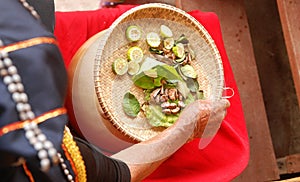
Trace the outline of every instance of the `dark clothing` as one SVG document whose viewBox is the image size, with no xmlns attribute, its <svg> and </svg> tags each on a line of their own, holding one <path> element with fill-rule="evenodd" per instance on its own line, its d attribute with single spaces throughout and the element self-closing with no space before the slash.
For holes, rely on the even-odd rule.
<svg viewBox="0 0 300 182">
<path fill-rule="evenodd" d="M 53 32 L 54 31 L 54 27 L 55 21 L 54 23 L 55 17 L 53 16 L 55 16 L 53 12 L 55 11 L 54 8 L 54 1 L 52 0 L 43 0 L 43 2 L 35 0 L 27 0 L 27 2 L 31 5 L 33 5 L 36 11 L 37 11 L 41 18 L 42 23 L 49 31 Z"/>
<path fill-rule="evenodd" d="M 28 96 L 28 101 L 35 116 L 39 116 L 54 109 L 63 107 L 67 84 L 67 75 L 61 55 L 57 46 L 53 44 L 41 44 L 10 52 L 8 55 L 17 69 L 23 83 L 25 92 Z M 3 42 L 4 46 L 37 37 L 49 37 L 54 38 L 52 33 L 53 27 L 54 9 L 52 0 L 28 0 L 29 4 L 35 7 L 40 14 L 41 20 L 35 19 L 28 10 L 23 7 L 19 0 L 0 0 L 0 39 Z M 35 181 L 67 181 L 59 165 L 53 165 L 47 173 L 41 171 L 39 165 L 40 162 L 36 151 L 25 137 L 25 133 L 23 129 L 19 129 L 0 136 L 0 181 L 28 181 L 29 179 L 21 165 L 17 166 L 11 166 L 21 157 L 25 158 L 28 169 L 32 174 Z M 106 157 L 94 146 L 80 139 L 76 139 L 86 165 L 88 181 L 130 181 L 130 173 L 128 168 L 125 163 Z M 13 100 L 11 94 L 4 83 L 2 76 L 0 76 L 0 128 L 15 122 L 20 121 L 16 108 L 16 104 Z M 52 118 L 40 124 L 39 127 L 42 131 L 53 144 L 57 151 L 64 154 L 61 146 L 64 128 L 67 123 L 68 118 L 66 114 Z M 75 173 L 72 170 L 71 165 L 66 156 L 63 156 L 70 172 L 74 177 Z"/>
<path fill-rule="evenodd" d="M 89 144 L 85 141 L 81 139 L 77 138 L 76 137 L 76 141 L 79 147 L 81 152 L 83 155 L 84 161 L 86 161 L 87 174 L 88 181 L 107 182 L 123 182 L 130 181 L 130 172 L 126 164 L 118 160 L 114 159 L 112 159 L 102 154 L 99 150 L 99 149 L 94 146 Z"/>
</svg>

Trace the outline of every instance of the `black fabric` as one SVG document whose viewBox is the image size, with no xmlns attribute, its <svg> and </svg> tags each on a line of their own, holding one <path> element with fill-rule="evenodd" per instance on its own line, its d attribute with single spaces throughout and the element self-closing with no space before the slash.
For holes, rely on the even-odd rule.
<svg viewBox="0 0 300 182">
<path fill-rule="evenodd" d="M 50 44 L 42 44 L 15 51 L 9 53 L 9 56 L 17 68 L 18 72 L 21 77 L 24 88 L 28 96 L 32 111 L 38 116 L 51 110 L 63 107 L 67 84 L 67 75 L 61 55 L 57 46 Z M 25 137 L 25 132 L 21 129 L 6 134 L 0 137 L 0 181 L 29 181 L 22 166 L 11 166 L 21 157 L 26 159 L 28 168 L 32 173 L 35 181 L 41 181 L 46 182 L 51 181 L 60 182 L 67 181 L 59 165 L 52 166 L 49 172 L 45 173 L 40 170 L 39 161 L 37 153 L 29 143 Z M 45 0 L 31 1 L 31 5 L 38 4 L 40 10 L 48 10 L 41 15 L 43 22 L 36 20 L 21 4 L 18 0 L 0 0 L 0 38 L 6 46 L 7 45 L 36 37 L 54 37 L 48 28 L 53 25 L 53 9 L 46 7 L 52 7 L 54 1 Z M 125 163 L 108 158 L 103 155 L 94 147 L 80 140 L 79 144 L 84 153 L 84 157 L 88 170 L 89 181 L 112 181 L 129 181 L 130 177 L 130 173 Z M 61 146 L 64 128 L 68 119 L 67 115 L 62 115 L 43 122 L 39 127 L 47 137 L 54 145 L 58 152 L 63 153 Z M 17 113 L 15 104 L 3 81 L 2 77 L 0 77 L 0 127 L 20 120 Z M 45 22 L 46 26 L 42 23 L 48 19 L 44 17 L 50 14 L 50 23 Z M 70 163 L 67 162 L 68 168 L 74 176 L 74 172 L 71 170 Z"/>
<path fill-rule="evenodd" d="M 37 116 L 54 109 L 63 107 L 67 83 L 66 72 L 59 50 L 56 45 L 43 44 L 15 51 L 9 53 L 9 57 L 12 59 L 13 63 L 17 68 L 29 100 L 33 112 Z M 28 12 L 21 4 L 18 0 L 0 0 L 0 39 L 7 45 L 35 37 L 53 37 L 52 33 L 47 30 L 35 19 Z M 35 160 L 36 152 L 25 139 L 23 130 L 16 130 L 18 131 L 6 134 L 0 138 L 0 151 L 9 152 L 16 155 L 21 155 Z M 0 120 L 0 127 L 20 120 L 10 93 L 8 91 L 6 86 L 1 78 L 0 85 L 0 111 L 1 115 Z M 63 115 L 49 120 L 41 124 L 40 127 L 47 136 L 49 140 L 53 142 L 58 149 L 62 139 L 63 130 L 67 120 L 67 116 Z"/>
<path fill-rule="evenodd" d="M 127 165 L 123 162 L 106 156 L 101 153 L 98 148 L 94 146 L 79 138 L 74 137 L 76 142 L 77 142 L 78 147 L 79 147 L 84 160 L 86 164 L 87 173 L 87 177 L 88 181 L 101 182 L 129 182 L 130 180 L 130 172 Z"/>
<path fill-rule="evenodd" d="M 27 0 L 27 1 L 30 5 L 34 6 L 35 10 L 37 11 L 41 18 L 42 24 L 44 24 L 47 29 L 52 32 L 54 31 L 55 20 L 54 13 L 54 1 L 52 0 L 42 0 L 44 1 L 36 0 Z"/>
<path fill-rule="evenodd" d="M 66 72 L 61 55 L 57 46 L 48 44 L 43 44 L 19 50 L 9 53 L 9 56 L 17 68 L 18 72 L 21 77 L 25 91 L 28 96 L 31 107 L 36 116 L 40 115 L 51 110 L 63 107 L 67 83 Z M 28 167 L 31 171 L 36 181 L 65 181 L 66 179 L 62 172 L 61 168 L 57 165 L 52 167 L 48 173 L 43 173 L 40 169 L 37 153 L 29 143 L 24 135 L 24 130 L 19 130 L 3 135 L 0 139 L 0 159 L 1 163 L 0 176 L 0 180 L 11 181 L 29 181 L 22 166 L 11 167 L 11 166 L 20 156 L 26 159 Z M 18 0 L 0 0 L 0 39 L 3 41 L 4 45 L 8 45 L 36 37 L 53 37 L 53 34 L 39 21 L 34 18 L 21 4 Z M 15 104 L 12 99 L 11 95 L 8 91 L 1 77 L 0 82 L 0 127 L 20 120 L 17 113 Z M 39 125 L 41 130 L 54 145 L 57 150 L 62 153 L 61 144 L 64 129 L 67 119 L 67 114 L 51 119 Z M 39 0 L 39 3 L 43 4 L 43 0 Z"/>
</svg>

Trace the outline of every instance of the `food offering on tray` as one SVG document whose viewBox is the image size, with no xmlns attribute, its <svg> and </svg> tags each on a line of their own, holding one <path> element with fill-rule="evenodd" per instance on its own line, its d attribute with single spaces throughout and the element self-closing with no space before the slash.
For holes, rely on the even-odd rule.
<svg viewBox="0 0 300 182">
<path fill-rule="evenodd" d="M 220 55 L 214 42 L 206 29 L 195 19 L 184 11 L 168 5 L 157 3 L 151 3 L 146 5 L 141 5 L 129 10 L 116 19 L 103 35 L 95 52 L 93 71 L 94 85 L 97 101 L 97 108 L 102 117 L 102 121 L 108 129 L 118 137 L 127 136 L 135 141 L 145 141 L 157 135 L 176 122 L 183 110 L 192 102 L 199 99 L 217 100 L 221 98 L 224 86 L 223 68 Z"/>
<path fill-rule="evenodd" d="M 72 117 L 72 124 L 78 133 L 83 135 L 87 140 L 110 154 L 115 153 L 141 141 L 146 141 L 158 135 L 174 123 L 191 102 L 197 99 L 206 99 L 212 101 L 220 100 L 224 91 L 224 75 L 221 57 L 216 45 L 209 33 L 201 23 L 184 11 L 170 5 L 158 3 L 150 3 L 133 7 L 118 17 L 109 27 L 90 38 L 79 50 L 74 57 L 69 70 L 70 84 L 68 91 L 68 99 Z M 211 134 L 217 131 L 219 124 L 209 122 L 202 137 L 212 139 Z"/>
<path fill-rule="evenodd" d="M 197 79 L 198 75 L 196 69 L 193 65 L 193 62 L 196 62 L 196 56 L 188 37 L 183 32 L 179 36 L 175 36 L 171 28 L 167 25 L 161 24 L 159 28 L 145 31 L 137 25 L 133 24 L 127 26 L 124 32 L 128 45 L 128 49 L 118 52 L 118 56 L 113 56 L 112 70 L 118 77 L 129 76 L 132 81 L 133 87 L 137 87 L 138 89 L 142 90 L 143 94 L 138 96 L 133 93 L 129 90 L 123 95 L 123 99 L 120 104 L 122 104 L 122 110 L 129 118 L 145 117 L 147 122 L 153 127 L 169 127 L 175 122 L 184 108 L 190 103 L 198 99 L 204 99 L 203 91 L 200 87 Z M 138 97 L 144 97 L 139 100 Z"/>
</svg>

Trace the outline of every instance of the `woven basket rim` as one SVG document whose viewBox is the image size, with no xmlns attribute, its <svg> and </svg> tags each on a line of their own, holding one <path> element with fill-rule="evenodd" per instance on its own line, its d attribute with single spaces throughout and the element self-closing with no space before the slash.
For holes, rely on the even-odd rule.
<svg viewBox="0 0 300 182">
<path fill-rule="evenodd" d="M 102 53 L 105 45 L 111 34 L 116 27 L 121 24 L 124 19 L 133 14 L 142 10 L 150 8 L 157 8 L 170 11 L 173 11 L 189 19 L 204 35 L 206 39 L 207 45 L 208 43 L 211 49 L 214 55 L 215 61 L 217 62 L 219 71 L 223 74 L 219 74 L 219 78 L 217 78 L 221 83 L 218 93 L 219 100 L 222 96 L 222 93 L 224 85 L 224 81 L 223 66 L 220 54 L 216 46 L 214 41 L 208 32 L 200 22 L 199 22 L 193 17 L 184 11 L 180 9 L 170 5 L 159 3 L 150 3 L 135 7 L 127 11 L 117 18 L 107 30 L 103 36 L 100 42 L 99 47 L 99 55 L 95 56 L 101 58 Z M 117 122 L 117 118 L 113 115 L 110 112 L 107 108 L 105 104 L 101 89 L 97 86 L 100 79 L 101 79 L 100 70 L 100 59 L 96 59 L 95 62 L 94 71 L 95 87 L 98 101 L 104 114 L 105 114 L 107 118 L 119 131 L 133 139 L 139 141 L 144 141 L 150 138 L 147 136 L 140 136 L 140 132 L 132 131 L 126 126 L 121 124 Z M 146 131 L 146 133 L 151 133 L 151 131 Z"/>
</svg>

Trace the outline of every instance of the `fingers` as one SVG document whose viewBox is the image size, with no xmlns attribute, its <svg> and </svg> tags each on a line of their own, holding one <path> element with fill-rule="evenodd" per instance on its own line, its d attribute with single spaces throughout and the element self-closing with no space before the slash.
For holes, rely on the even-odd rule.
<svg viewBox="0 0 300 182">
<path fill-rule="evenodd" d="M 222 99 L 219 101 L 224 107 L 225 108 L 226 108 L 230 107 L 230 103 L 228 99 Z"/>
<path fill-rule="evenodd" d="M 193 138 L 197 138 L 202 136 L 204 130 L 207 130 L 206 133 L 214 132 L 216 129 L 214 128 L 218 128 L 225 117 L 227 113 L 227 108 L 230 107 L 230 102 L 226 99 L 222 99 L 220 100 L 215 102 L 207 101 L 209 100 L 204 100 L 198 101 L 199 107 L 198 113 L 200 117 L 197 121 L 195 129 L 193 134 Z"/>
<path fill-rule="evenodd" d="M 175 127 L 181 127 L 186 126 L 185 127 L 189 125 L 194 127 L 193 132 L 190 139 L 201 137 L 204 131 L 204 130 L 211 131 L 215 131 L 215 127 L 220 125 L 220 124 L 225 117 L 227 112 L 227 108 L 230 107 L 230 102 L 226 99 L 222 99 L 218 101 L 202 100 L 198 100 L 190 104 L 184 109 L 176 123 Z"/>
</svg>

